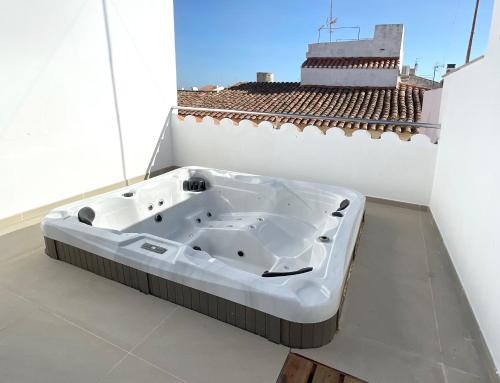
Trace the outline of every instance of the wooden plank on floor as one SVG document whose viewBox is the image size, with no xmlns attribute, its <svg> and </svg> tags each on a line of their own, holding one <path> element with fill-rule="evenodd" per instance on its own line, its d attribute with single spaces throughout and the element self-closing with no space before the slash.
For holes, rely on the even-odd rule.
<svg viewBox="0 0 500 383">
<path fill-rule="evenodd" d="M 341 383 L 343 375 L 339 372 L 333 369 L 326 367 L 322 365 L 317 365 L 312 381 L 312 383 Z"/>
<path fill-rule="evenodd" d="M 314 369 L 314 364 L 310 361 L 304 358 L 302 358 L 294 354 L 289 354 L 287 358 L 280 374 L 278 378 L 277 383 L 307 383 Z"/>
<path fill-rule="evenodd" d="M 347 374 L 326 365 L 320 363 L 298 354 L 290 353 L 287 358 L 283 366 L 276 383 L 367 383 L 367 382 L 353 377 Z"/>
<path fill-rule="evenodd" d="M 360 380 L 350 376 L 345 376 L 344 381 L 344 383 L 362 383 L 364 382 Z"/>
</svg>

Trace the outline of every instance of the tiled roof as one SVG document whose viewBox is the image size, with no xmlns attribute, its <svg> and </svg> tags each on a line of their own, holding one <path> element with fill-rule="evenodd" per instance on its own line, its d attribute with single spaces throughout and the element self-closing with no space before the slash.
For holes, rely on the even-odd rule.
<svg viewBox="0 0 500 383">
<path fill-rule="evenodd" d="M 238 114 L 227 112 L 213 112 L 179 111 L 180 116 L 193 115 L 199 117 L 209 116 L 216 119 L 229 118 L 237 121 L 245 119 L 256 122 L 265 121 L 276 123 L 292 123 L 302 128 L 308 125 L 315 125 L 324 131 L 331 127 L 339 127 L 345 129 L 348 134 L 354 129 L 367 129 L 375 132 L 374 136 L 380 135 L 384 131 L 394 131 L 411 135 L 416 129 L 412 127 L 401 127 L 390 125 L 365 124 L 323 120 L 320 116 L 335 116 L 384 120 L 417 121 L 420 117 L 424 89 L 404 84 L 400 84 L 398 88 L 347 88 L 312 86 L 302 86 L 297 82 L 284 82 L 264 83 L 248 82 L 234 85 L 217 93 L 207 92 L 178 91 L 178 105 L 184 106 L 278 113 L 306 114 L 318 116 L 318 118 L 308 119 L 290 117 L 258 116 L 247 114 Z"/>
<path fill-rule="evenodd" d="M 312 57 L 306 59 L 302 65 L 303 68 L 323 68 L 346 69 L 397 69 L 399 64 L 399 57 L 349 57 L 327 58 L 316 58 Z"/>
</svg>

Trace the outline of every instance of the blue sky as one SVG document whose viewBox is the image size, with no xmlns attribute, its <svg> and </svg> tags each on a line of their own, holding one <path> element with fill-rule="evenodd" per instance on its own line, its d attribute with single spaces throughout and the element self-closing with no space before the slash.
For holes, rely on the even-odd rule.
<svg viewBox="0 0 500 383">
<path fill-rule="evenodd" d="M 174 0 L 177 72 L 178 87 L 201 86 L 205 84 L 217 84 L 227 86 L 240 81 L 255 81 L 255 72 L 268 71 L 275 73 L 275 81 L 300 81 L 300 66 L 304 59 L 308 43 L 317 42 L 317 28 L 324 23 L 329 11 L 330 0 Z M 334 0 L 334 17 L 338 18 L 337 26 L 361 26 L 361 37 L 372 37 L 374 24 L 393 23 L 405 24 L 404 63 L 413 65 L 418 58 L 419 68 L 417 74 L 431 77 L 435 63 L 445 64 L 450 62 L 463 65 L 475 0 Z M 472 54 L 473 58 L 484 53 L 488 36 L 493 0 L 481 0 Z M 350 38 L 352 34 L 344 33 L 336 38 Z"/>
</svg>

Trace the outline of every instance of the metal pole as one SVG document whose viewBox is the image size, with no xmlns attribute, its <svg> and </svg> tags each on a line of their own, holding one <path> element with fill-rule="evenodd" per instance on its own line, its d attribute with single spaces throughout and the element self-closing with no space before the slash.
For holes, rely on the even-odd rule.
<svg viewBox="0 0 500 383">
<path fill-rule="evenodd" d="M 465 63 L 469 63 L 474 33 L 475 31 L 475 27 L 478 9 L 479 4 L 479 0 L 476 0 L 475 4 L 475 8 L 473 18 L 471 30 L 468 45 L 466 56 Z"/>
<path fill-rule="evenodd" d="M 370 119 L 346 117 L 334 116 L 324 116 L 304 114 L 283 113 L 261 112 L 238 110 L 196 107 L 178 106 L 173 106 L 172 109 L 177 110 L 207 112 L 218 113 L 250 115 L 272 117 L 294 118 L 316 120 L 324 120 L 345 122 L 360 123 L 379 125 L 390 125 L 412 127 L 419 127 L 435 129 L 440 129 L 440 124 L 426 123 L 392 120 L 384 120 Z"/>
<path fill-rule="evenodd" d="M 121 155 L 122 171 L 125 184 L 128 186 L 129 184 L 126 172 L 124 146 L 121 125 L 121 121 L 118 103 L 118 99 L 117 95 L 116 84 L 114 73 L 113 58 L 112 54 L 111 39 L 109 25 L 107 6 L 106 0 L 102 0 L 103 11 L 105 27 L 106 38 L 110 71 L 114 103 L 114 107 L 116 116 L 120 148 Z"/>
<path fill-rule="evenodd" d="M 329 28 L 329 38 L 331 43 L 332 41 L 332 24 L 331 26 L 333 14 L 332 13 L 333 4 L 333 0 L 330 0 L 330 16 L 328 24 Z"/>
</svg>

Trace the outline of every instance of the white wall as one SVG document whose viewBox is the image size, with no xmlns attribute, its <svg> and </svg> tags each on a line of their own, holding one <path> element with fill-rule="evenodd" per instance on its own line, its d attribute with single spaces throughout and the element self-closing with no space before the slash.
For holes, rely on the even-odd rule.
<svg viewBox="0 0 500 383">
<path fill-rule="evenodd" d="M 420 122 L 431 123 L 440 123 L 440 112 L 442 92 L 442 88 L 437 88 L 430 90 L 426 90 L 424 94 L 422 109 L 421 115 Z"/>
<path fill-rule="evenodd" d="M 428 90 L 424 93 L 421 117 L 419 121 L 424 123 L 428 123 L 439 124 L 441 121 L 440 117 L 440 113 L 442 93 L 442 88 L 435 88 L 437 89 Z M 428 128 L 419 128 L 418 131 L 430 137 L 432 142 L 437 142 L 438 138 L 439 140 L 440 131 L 436 129 Z"/>
<path fill-rule="evenodd" d="M 341 86 L 372 87 L 396 87 L 398 82 L 399 69 L 346 69 L 324 68 L 301 68 L 301 85 L 308 85 Z"/>
<path fill-rule="evenodd" d="M 118 98 L 126 161 L 127 178 L 144 174 L 168 114 L 170 107 L 177 104 L 177 93 L 175 60 L 173 0 L 149 0 L 145 1 L 129 0 L 107 0 L 110 26 L 115 78 L 117 84 Z"/>
<path fill-rule="evenodd" d="M 499 175 L 500 153 L 500 126 L 497 113 L 500 109 L 500 77 L 497 72 L 500 65 L 500 3 L 496 0 L 488 47 L 484 58 L 445 76 L 442 100 L 441 115 L 442 129 L 433 190 L 430 206 L 453 262 L 498 369 L 500 365 L 500 228 L 498 216 L 500 211 L 500 179 Z"/>
<path fill-rule="evenodd" d="M 400 57 L 403 61 L 402 52 L 404 33 L 404 28 L 402 24 L 385 24 L 383 25 L 376 25 L 373 39 L 366 39 L 350 41 L 345 41 L 309 44 L 308 48 L 307 57 Z"/>
<path fill-rule="evenodd" d="M 236 127 L 231 120 L 223 119 L 219 125 L 215 125 L 212 119 L 207 117 L 199 124 L 193 117 L 189 117 L 182 121 L 174 119 L 171 125 L 171 133 L 173 141 L 173 162 L 179 166 L 197 165 L 273 176 L 327 183 L 350 187 L 370 196 L 426 205 L 429 203 L 432 184 L 437 146 L 430 143 L 427 137 L 419 135 L 413 137 L 412 141 L 403 141 L 394 133 L 384 133 L 381 139 L 371 139 L 367 131 L 357 131 L 350 137 L 346 137 L 343 131 L 337 128 L 329 129 L 325 136 L 315 127 L 306 127 L 302 133 L 294 125 L 286 124 L 279 129 L 273 129 L 269 123 L 261 123 L 257 129 L 251 122 L 243 121 Z"/>
<path fill-rule="evenodd" d="M 0 168 L 0 219 L 64 199 L 123 180 L 117 121 L 115 113 L 102 5 L 102 0 L 17 0 L 0 2 Z M 159 0 L 141 2 L 108 0 L 118 94 L 125 147 L 127 176 L 132 177 L 145 171 L 168 110 L 176 101 L 175 67 L 172 2 Z"/>
</svg>

